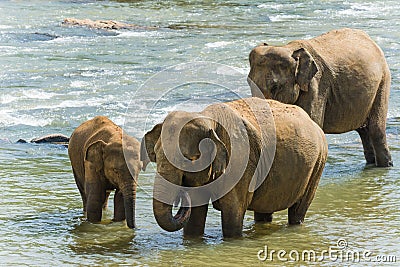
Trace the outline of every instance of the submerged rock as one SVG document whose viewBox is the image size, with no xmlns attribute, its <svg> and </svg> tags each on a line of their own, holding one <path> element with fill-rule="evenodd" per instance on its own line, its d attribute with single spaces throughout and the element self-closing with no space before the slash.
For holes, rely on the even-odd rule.
<svg viewBox="0 0 400 267">
<path fill-rule="evenodd" d="M 27 42 L 46 41 L 54 40 L 55 39 L 60 37 L 60 36 L 48 33 L 36 32 L 32 32 L 34 33 L 16 33 L 10 34 L 10 37 L 20 42 L 26 43 Z"/>
<path fill-rule="evenodd" d="M 45 144 L 53 144 L 62 145 L 66 147 L 68 146 L 69 141 L 69 137 L 65 135 L 61 134 L 50 134 L 41 137 L 35 138 L 30 141 L 30 143 Z M 23 139 L 20 139 L 16 142 L 19 143 L 28 143 L 27 141 Z"/>
<path fill-rule="evenodd" d="M 130 24 L 116 21 L 112 20 L 97 20 L 83 19 L 67 18 L 62 22 L 64 25 L 81 26 L 85 26 L 90 28 L 99 29 L 111 30 L 128 29 L 143 29 L 147 30 L 152 29 L 157 29 L 157 27 L 151 27 L 141 26 L 134 24 Z"/>
<path fill-rule="evenodd" d="M 34 143 L 68 143 L 69 141 L 69 137 L 65 135 L 61 134 L 49 134 L 51 135 L 46 135 L 41 137 L 32 139 L 31 142 Z"/>
</svg>

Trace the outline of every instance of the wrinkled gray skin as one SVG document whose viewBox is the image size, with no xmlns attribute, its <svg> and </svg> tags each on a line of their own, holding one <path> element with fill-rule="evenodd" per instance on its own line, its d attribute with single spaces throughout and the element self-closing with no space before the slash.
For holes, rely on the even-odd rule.
<svg viewBox="0 0 400 267">
<path fill-rule="evenodd" d="M 114 221 L 122 221 L 126 219 L 127 224 L 129 228 L 135 228 L 135 206 L 137 179 L 142 165 L 139 159 L 140 143 L 134 138 L 124 134 L 121 128 L 106 117 L 98 116 L 91 120 L 85 122 L 75 129 L 70 138 L 68 151 L 76 183 L 81 195 L 83 203 L 83 208 L 89 222 L 100 222 L 102 215 L 102 208 L 106 207 L 108 198 L 111 190 L 115 190 L 114 203 Z M 124 146 L 127 158 L 124 157 L 123 146 Z"/>
<path fill-rule="evenodd" d="M 393 165 L 386 139 L 386 122 L 391 78 L 390 71 L 382 51 L 370 37 L 361 30 L 343 29 L 332 31 L 309 40 L 299 40 L 293 41 L 283 46 L 271 46 L 264 44 L 258 46 L 252 50 L 249 57 L 251 69 L 248 78 L 252 91 L 253 96 L 263 97 L 277 100 L 285 103 L 298 105 L 303 108 L 318 125 L 327 133 L 342 133 L 355 130 L 359 133 L 363 144 L 365 157 L 368 164 L 374 164 L 380 167 L 387 167 Z"/>
<path fill-rule="evenodd" d="M 208 184 L 225 173 L 225 180 L 239 179 L 223 197 L 213 200 L 211 191 L 204 194 L 207 204 L 186 209 L 181 207 L 177 215 L 172 216 L 172 206 L 153 197 L 153 210 L 157 222 L 165 231 L 177 231 L 183 227 L 185 236 L 203 236 L 210 195 L 213 202 L 213 207 L 221 211 L 223 237 L 237 237 L 242 235 L 243 220 L 246 210 L 253 210 L 255 220 L 265 222 L 271 221 L 273 212 L 288 208 L 289 224 L 299 224 L 303 222 L 307 210 L 313 198 L 327 158 L 327 145 L 324 133 L 301 108 L 271 100 L 264 100 L 257 98 L 249 98 L 230 102 L 210 105 L 200 113 L 178 111 L 170 113 L 162 123 L 157 125 L 142 138 L 141 151 L 141 159 L 148 158 L 157 164 L 157 173 L 173 184 L 188 187 L 197 187 Z M 204 169 L 196 172 L 184 171 L 173 166 L 166 156 L 164 147 L 170 145 L 175 136 L 179 136 L 179 149 L 188 161 L 204 160 L 210 164 Z M 263 177 L 259 177 L 261 185 L 255 190 L 248 190 L 258 162 L 262 162 L 261 167 L 270 164 L 273 159 L 272 167 Z M 274 123 L 276 128 L 276 155 L 268 157 L 261 153 L 270 144 L 262 143 L 262 136 L 272 136 Z M 262 110 L 269 102 L 274 120 L 262 120 L 257 124 L 255 117 L 266 118 Z M 232 140 L 229 135 L 233 132 L 239 143 L 248 141 L 243 150 L 238 151 L 238 143 L 231 144 Z M 211 140 L 216 145 L 209 149 L 199 146 L 201 140 Z M 164 194 L 171 194 L 172 190 L 164 190 L 155 183 L 154 193 L 160 191 Z M 235 167 L 244 163 L 245 170 L 240 178 Z M 177 124 L 183 121 L 190 121 L 177 133 Z M 235 131 L 238 120 L 245 126 L 243 131 Z M 166 133 L 165 145 L 162 141 L 161 132 Z M 243 159 L 246 154 L 245 150 L 249 150 L 249 158 Z M 203 115 L 208 118 L 194 118 L 199 115 Z M 215 154 L 213 161 L 207 161 Z M 239 155 L 239 158 L 233 159 L 234 155 Z M 222 189 L 228 183 L 224 181 Z M 268 172 L 266 179 L 262 181 Z"/>
</svg>

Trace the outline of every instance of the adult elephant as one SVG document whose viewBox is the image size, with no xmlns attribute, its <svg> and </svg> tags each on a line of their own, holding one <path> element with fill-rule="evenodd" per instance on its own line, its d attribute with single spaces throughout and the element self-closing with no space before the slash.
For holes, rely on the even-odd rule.
<svg viewBox="0 0 400 267">
<path fill-rule="evenodd" d="M 380 167 L 387 167 L 393 165 L 386 139 L 386 122 L 391 78 L 390 71 L 382 51 L 374 41 L 363 31 L 351 29 L 340 29 L 331 31 L 315 38 L 308 40 L 299 40 L 293 41 L 283 46 L 271 46 L 263 44 L 253 49 L 249 55 L 251 69 L 247 79 L 252 89 L 252 95 L 262 97 L 274 99 L 285 103 L 298 105 L 303 108 L 318 125 L 327 133 L 342 133 L 354 130 L 358 132 L 361 138 L 367 164 L 375 164 Z"/>
<path fill-rule="evenodd" d="M 184 227 L 184 234 L 188 236 L 198 236 L 204 233 L 205 222 L 210 197 L 214 207 L 222 212 L 222 228 L 224 237 L 236 237 L 242 235 L 243 221 L 246 210 L 253 210 L 255 221 L 271 221 L 273 212 L 288 208 L 289 224 L 298 224 L 302 222 L 316 190 L 327 156 L 327 143 L 323 132 L 301 108 L 271 100 L 264 100 L 257 98 L 249 98 L 230 102 L 210 105 L 200 113 L 178 111 L 170 113 L 161 124 L 156 125 L 153 129 L 145 134 L 141 146 L 141 158 L 148 158 L 157 164 L 157 173 L 154 188 L 153 209 L 156 220 L 163 229 L 169 231 L 176 231 Z M 180 197 L 183 204 L 176 215 L 172 216 L 172 203 Z M 272 113 L 264 109 L 269 103 Z"/>
<path fill-rule="evenodd" d="M 126 219 L 127 224 L 129 228 L 135 228 L 135 207 L 136 191 L 138 174 L 143 165 L 139 159 L 140 143 L 134 138 L 122 133 L 122 129 L 106 117 L 99 116 L 83 123 L 75 129 L 70 138 L 69 143 L 68 151 L 76 183 L 81 195 L 83 203 L 83 208 L 89 222 L 100 222 L 102 215 L 102 208 L 107 206 L 107 202 L 110 191 L 115 189 L 114 202 L 114 221 L 122 221 Z"/>
</svg>

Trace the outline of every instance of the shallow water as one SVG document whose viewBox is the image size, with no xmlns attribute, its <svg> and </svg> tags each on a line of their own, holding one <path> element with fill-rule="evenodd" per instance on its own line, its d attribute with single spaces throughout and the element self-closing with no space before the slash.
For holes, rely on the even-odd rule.
<svg viewBox="0 0 400 267">
<path fill-rule="evenodd" d="M 256 254 L 267 246 L 269 250 L 299 251 L 335 249 L 337 240 L 346 239 L 350 251 L 371 251 L 373 260 L 377 256 L 397 256 L 397 265 L 400 260 L 400 166 L 400 144 L 398 135 L 400 128 L 400 59 L 398 52 L 400 45 L 400 9 L 397 1 L 210 1 L 51 1 L 0 1 L 0 8 L 0 155 L 0 177 L 3 189 L 0 201 L 0 262 L 5 265 L 104 265 L 120 264 L 146 266 L 185 265 L 228 266 L 257 265 L 316 266 L 359 265 L 396 266 L 396 263 L 351 263 L 342 257 L 336 260 L 287 262 L 278 259 L 276 253 L 273 260 L 260 261 Z M 388 169 L 365 168 L 361 143 L 356 133 L 329 136 L 329 158 L 315 198 L 307 214 L 305 224 L 299 227 L 288 227 L 286 211 L 276 213 L 273 223 L 264 225 L 254 224 L 250 211 L 245 218 L 245 237 L 237 240 L 222 240 L 220 213 L 210 208 L 205 237 L 200 240 L 183 240 L 181 232 L 167 233 L 157 226 L 152 213 L 151 196 L 153 176 L 152 168 L 140 174 L 136 216 L 138 229 L 132 232 L 122 223 L 112 223 L 112 200 L 101 224 L 89 224 L 82 219 L 81 200 L 73 178 L 66 150 L 55 145 L 11 144 L 20 138 L 29 139 L 45 134 L 58 132 L 68 135 L 82 122 L 97 115 L 106 115 L 120 125 L 125 123 L 126 111 L 135 112 L 130 106 L 137 90 L 153 75 L 172 65 L 198 61 L 213 62 L 231 66 L 245 75 L 248 71 L 248 52 L 259 43 L 282 44 L 294 39 L 313 37 L 329 30 L 343 27 L 354 27 L 366 30 L 384 51 L 392 72 L 392 86 L 387 133 L 395 167 Z M 232 99 L 236 97 L 210 85 L 196 84 L 195 90 L 190 86 L 182 87 L 173 94 L 169 94 L 147 121 L 147 114 L 136 113 L 138 129 L 130 128 L 132 135 L 140 139 L 144 133 L 140 130 L 162 119 L 167 112 L 176 108 L 197 109 L 212 98 L 217 101 Z M 159 26 L 158 30 L 120 31 L 105 31 L 63 26 L 61 22 L 67 17 L 98 19 L 112 19 L 147 26 Z M 152 90 L 142 92 L 143 96 L 155 100 L 161 97 Z M 251 93 L 244 88 L 239 94 L 245 96 Z M 206 100 L 194 97 L 205 94 Z"/>
</svg>

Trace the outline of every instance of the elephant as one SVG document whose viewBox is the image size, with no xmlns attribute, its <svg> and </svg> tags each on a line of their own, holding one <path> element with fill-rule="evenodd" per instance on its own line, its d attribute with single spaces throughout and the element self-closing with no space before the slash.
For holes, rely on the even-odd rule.
<svg viewBox="0 0 400 267">
<path fill-rule="evenodd" d="M 102 217 L 102 209 L 107 206 L 108 197 L 111 191 L 115 189 L 114 202 L 114 214 L 113 221 L 122 221 L 126 219 L 128 228 L 135 228 L 135 209 L 136 191 L 138 175 L 143 165 L 139 158 L 140 146 L 140 142 L 134 138 L 124 133 L 122 129 L 105 116 L 98 116 L 83 123 L 75 129 L 70 138 L 69 143 L 68 152 L 75 180 L 83 201 L 83 209 L 89 222 L 100 222 Z"/>
<path fill-rule="evenodd" d="M 277 101 L 251 97 L 224 103 L 218 103 L 210 105 L 200 112 L 175 111 L 168 114 L 164 121 L 154 126 L 142 139 L 140 157 L 156 163 L 157 170 L 153 195 L 153 212 L 160 227 L 167 231 L 176 231 L 183 228 L 185 236 L 200 236 L 204 234 L 205 223 L 210 198 L 214 208 L 221 211 L 223 237 L 227 238 L 242 236 L 244 215 L 247 209 L 253 211 L 255 222 L 271 222 L 272 213 L 281 210 L 288 209 L 288 221 L 290 225 L 301 224 L 313 198 L 327 158 L 327 143 L 324 133 L 317 124 L 310 119 L 306 112 L 297 106 L 284 104 Z M 181 199 L 181 206 L 176 215 L 172 215 L 172 202 Z M 262 109 L 270 106 L 270 114 Z M 200 198 L 204 198 L 198 204 L 192 203 Z M 193 190 L 208 188 L 198 193 Z M 262 118 L 269 114 L 269 120 Z M 242 128 L 236 129 L 240 123 Z"/>
<path fill-rule="evenodd" d="M 386 122 L 391 80 L 391 74 L 383 52 L 375 42 L 363 31 L 354 29 L 345 28 L 330 31 L 317 37 L 307 40 L 296 40 L 282 46 L 272 46 L 265 43 L 253 48 L 249 55 L 250 69 L 248 76 L 248 82 L 253 96 L 277 100 L 284 103 L 297 105 L 304 109 L 317 124 L 328 134 L 337 134 L 356 130 L 360 136 L 363 146 L 366 163 L 380 167 L 388 167 L 393 165 L 386 138 Z"/>
</svg>

